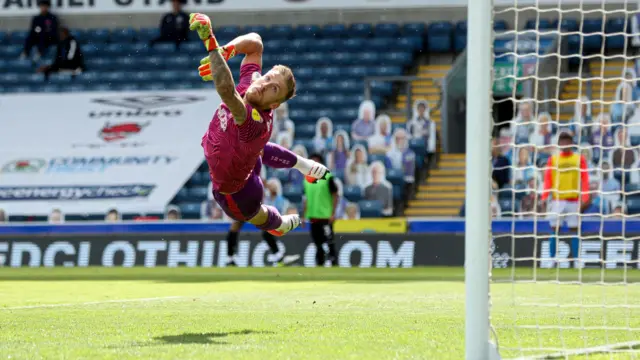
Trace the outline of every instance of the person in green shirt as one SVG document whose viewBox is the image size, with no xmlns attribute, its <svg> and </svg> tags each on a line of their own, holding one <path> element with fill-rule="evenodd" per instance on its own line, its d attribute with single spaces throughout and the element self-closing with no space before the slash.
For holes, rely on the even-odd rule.
<svg viewBox="0 0 640 360">
<path fill-rule="evenodd" d="M 337 254 L 334 239 L 333 225 L 338 203 L 338 188 L 331 173 L 328 173 L 325 180 L 319 180 L 315 183 L 304 182 L 304 213 L 301 215 L 310 222 L 310 230 L 311 236 L 316 246 L 316 266 L 324 266 L 327 255 L 332 266 L 337 266 Z M 323 165 L 324 163 L 322 156 L 318 154 L 314 154 L 309 158 Z M 328 250 L 328 254 L 324 251 L 323 244 L 327 244 Z"/>
</svg>

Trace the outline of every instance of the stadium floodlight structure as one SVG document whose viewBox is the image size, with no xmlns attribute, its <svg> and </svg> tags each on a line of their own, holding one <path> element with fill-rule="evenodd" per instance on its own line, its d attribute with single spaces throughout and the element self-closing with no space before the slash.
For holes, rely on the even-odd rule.
<svg viewBox="0 0 640 360">
<path fill-rule="evenodd" d="M 620 104 L 623 109 L 622 120 L 610 129 L 623 129 L 640 139 L 640 102 L 637 95 L 631 96 L 638 81 L 636 70 L 637 55 L 632 55 L 631 38 L 640 35 L 627 32 L 634 17 L 640 16 L 635 0 L 494 0 L 468 0 L 466 133 L 465 254 L 465 351 L 467 360 L 510 358 L 526 359 L 583 358 L 640 359 L 640 238 L 628 231 L 638 215 L 624 212 L 635 197 L 640 202 L 640 184 L 636 184 L 640 146 L 627 138 L 615 145 L 597 144 L 584 137 L 594 123 L 602 124 L 610 108 Z M 542 112 L 549 112 L 553 126 L 573 125 L 579 150 L 602 154 L 589 172 L 598 177 L 603 176 L 604 152 L 622 151 L 622 165 L 626 156 L 636 156 L 632 167 L 611 168 L 622 178 L 619 192 L 603 190 L 602 180 L 589 190 L 592 199 L 599 198 L 599 212 L 589 215 L 574 213 L 580 218 L 578 261 L 567 260 L 572 234 L 565 238 L 558 228 L 550 230 L 546 219 L 549 208 L 538 210 L 538 200 L 534 201 L 533 212 L 522 211 L 515 205 L 517 193 L 513 191 L 508 217 L 500 221 L 510 230 L 497 234 L 492 233 L 492 186 L 491 137 L 496 125 L 518 126 L 513 119 L 495 119 L 491 111 L 495 103 L 511 101 L 515 111 L 522 102 L 531 104 L 535 120 Z M 508 238 L 506 269 L 493 269 L 492 250 L 497 245 L 497 237 Z M 494 40 L 501 36 L 511 36 L 511 50 L 495 55 Z M 592 112 L 590 120 L 572 116 L 575 103 L 588 105 Z M 493 29 L 494 19 L 505 19 L 513 30 L 497 35 Z M 507 96 L 495 101 L 493 92 L 497 82 L 510 84 Z M 512 141 L 508 146 L 516 150 L 522 145 L 534 150 L 534 161 L 538 159 L 540 149 L 532 143 Z M 541 51 L 541 39 L 548 36 L 555 37 L 551 51 Z M 495 64 L 497 59 L 513 66 L 513 71 L 497 73 Z M 617 203 L 623 214 L 614 214 L 605 209 L 607 201 L 612 209 L 616 201 L 602 199 L 619 196 Z M 557 236 L 557 258 L 550 258 L 550 236 Z M 541 173 L 545 165 L 534 163 L 531 168 Z M 532 189 L 527 187 L 526 191 L 540 191 L 539 182 Z M 524 27 L 527 20 L 535 20 L 534 26 Z M 611 19 L 623 19 L 617 25 Z M 511 164 L 511 170 L 522 170 Z"/>
</svg>

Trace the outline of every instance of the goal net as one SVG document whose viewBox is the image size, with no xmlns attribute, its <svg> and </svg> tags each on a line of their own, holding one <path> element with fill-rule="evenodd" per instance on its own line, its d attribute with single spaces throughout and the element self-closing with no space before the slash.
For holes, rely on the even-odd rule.
<svg viewBox="0 0 640 360">
<path fill-rule="evenodd" d="M 493 100 L 491 198 L 493 221 L 490 255 L 492 270 L 490 281 L 490 323 L 502 358 L 530 358 L 627 359 L 640 358 L 640 266 L 638 259 L 640 240 L 640 181 L 637 170 L 640 151 L 640 94 L 636 63 L 640 42 L 633 38 L 639 35 L 636 20 L 638 14 L 636 1 L 510 0 L 491 7 L 495 30 L 493 34 Z M 509 25 L 501 32 L 502 20 Z"/>
</svg>

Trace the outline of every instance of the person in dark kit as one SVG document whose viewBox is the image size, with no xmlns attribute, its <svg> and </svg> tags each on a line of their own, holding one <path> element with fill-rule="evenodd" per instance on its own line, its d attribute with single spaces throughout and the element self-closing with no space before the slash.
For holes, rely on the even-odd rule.
<svg viewBox="0 0 640 360">
<path fill-rule="evenodd" d="M 492 176 L 493 180 L 495 180 L 500 188 L 502 188 L 509 183 L 511 174 L 509 168 L 511 164 L 508 158 L 504 156 L 501 152 L 498 144 L 498 140 L 494 138 L 492 141 L 492 163 L 493 167 Z"/>
<path fill-rule="evenodd" d="M 79 45 L 75 38 L 70 34 L 69 29 L 62 27 L 60 34 L 61 42 L 58 44 L 56 57 L 54 61 L 51 65 L 45 65 L 38 68 L 36 72 L 45 74 L 45 81 L 51 73 L 58 72 L 66 70 L 71 72 L 75 75 L 85 70 L 84 59 Z"/>
<path fill-rule="evenodd" d="M 304 212 L 303 216 L 310 221 L 310 228 L 311 236 L 316 246 L 316 266 L 324 266 L 327 255 L 323 248 L 323 244 L 327 243 L 328 249 L 328 258 L 332 266 L 337 266 L 337 254 L 334 241 L 333 224 L 336 217 L 336 211 L 338 203 L 338 188 L 331 173 L 327 173 L 326 180 L 318 180 L 316 183 L 304 182 Z M 309 158 L 323 165 L 323 157 L 319 154 L 314 154 Z"/>
<path fill-rule="evenodd" d="M 189 15 L 182 11 L 182 7 L 186 2 L 186 0 L 172 0 L 172 12 L 165 14 L 161 20 L 160 29 L 160 36 L 150 42 L 150 46 L 152 46 L 159 42 L 172 42 L 176 44 L 176 48 L 180 46 L 180 43 L 187 40 L 189 29 Z"/>
<path fill-rule="evenodd" d="M 31 51 L 34 46 L 38 49 L 35 58 L 37 60 L 43 56 L 44 56 L 48 48 L 58 42 L 58 18 L 50 12 L 51 1 L 47 0 L 40 0 L 38 3 L 41 13 L 33 17 L 30 28 L 30 32 L 25 42 L 24 49 L 21 55 L 22 59 L 30 56 Z"/>
</svg>

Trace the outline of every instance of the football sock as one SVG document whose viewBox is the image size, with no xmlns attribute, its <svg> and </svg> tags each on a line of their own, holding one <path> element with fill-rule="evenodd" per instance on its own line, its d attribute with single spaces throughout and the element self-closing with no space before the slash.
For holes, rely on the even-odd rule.
<svg viewBox="0 0 640 360">
<path fill-rule="evenodd" d="M 277 144 L 276 144 L 270 142 L 265 145 L 264 150 L 264 154 L 262 158 L 263 164 L 273 168 L 291 168 L 296 167 L 299 161 L 300 157 L 291 151 Z M 309 170 L 311 169 L 309 166 Z"/>
<path fill-rule="evenodd" d="M 552 259 L 556 257 L 556 238 L 557 237 L 553 236 L 549 238 L 549 246 L 550 256 Z"/>
<path fill-rule="evenodd" d="M 267 210 L 267 219 L 265 223 L 260 225 L 256 225 L 256 227 L 262 230 L 280 230 L 279 228 L 283 226 L 287 227 L 287 224 L 283 224 L 282 217 L 276 208 L 272 206 L 268 205 L 262 205 L 263 209 Z"/>
</svg>

